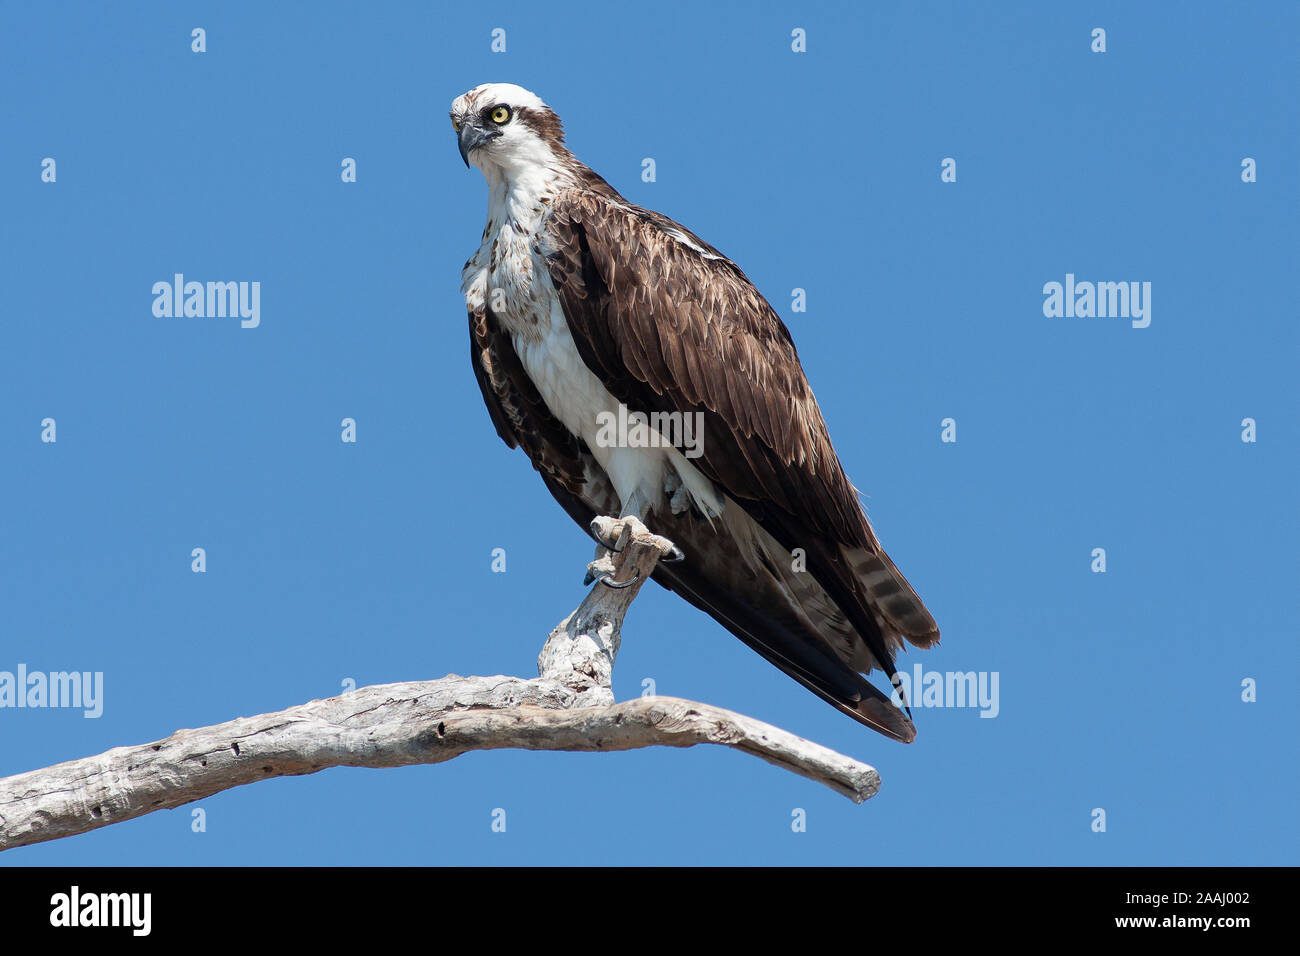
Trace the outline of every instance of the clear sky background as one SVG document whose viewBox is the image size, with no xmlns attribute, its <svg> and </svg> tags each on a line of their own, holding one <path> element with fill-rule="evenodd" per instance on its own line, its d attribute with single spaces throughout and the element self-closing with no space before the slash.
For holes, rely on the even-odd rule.
<svg viewBox="0 0 1300 956">
<path fill-rule="evenodd" d="M 750 757 L 715 747 L 602 755 L 493 752 L 400 771 L 341 769 L 247 786 L 203 800 L 207 832 L 192 833 L 190 806 L 0 856 L 0 864 L 754 864 L 1249 864 L 1297 862 L 1297 344 L 1297 4 L 1029 3 L 957 4 L 29 3 L 0 4 L 0 297 L 0 669 L 103 671 L 104 712 L 0 709 L 0 776 L 340 693 L 341 687 L 466 674 L 531 674 L 547 631 L 579 602 L 591 544 L 547 494 L 525 456 L 496 438 L 470 369 L 459 269 L 478 244 L 487 201 L 480 173 L 463 168 L 446 114 L 452 98 L 483 81 L 512 81 L 538 92 L 564 119 L 572 149 L 630 199 L 676 218 L 737 261 L 789 325 L 841 456 L 885 545 L 941 623 L 942 646 L 900 658 L 902 668 L 999 673 L 999 710 L 917 708 L 918 741 L 900 746 L 838 714 L 671 593 L 647 586 L 629 614 L 614 690 L 635 697 L 642 684 L 762 718 L 877 766 L 884 789 L 862 806 Z M 179 271 L 191 279 L 260 281 L 261 323 L 153 316 L 151 286 Z M 1043 316 L 1043 286 L 1070 273 L 1082 280 L 1152 282 L 1152 323 Z M 358 422 L 357 444 L 339 441 L 343 417 Z M 356 158 L 358 182 L 340 182 L 342 158 Z M 192 28 L 206 29 L 207 53 L 190 52 Z M 957 183 L 939 181 L 944 157 L 957 160 Z M 191 572 L 192 548 L 206 548 L 207 573 Z M 507 573 L 491 573 L 492 549 L 506 549 Z M 57 182 L 41 182 L 42 158 L 57 160 Z M 57 419 L 57 443 L 40 441 L 45 417 Z M 792 29 L 806 29 L 807 53 L 791 52 Z M 940 442 L 940 421 L 952 417 L 958 442 Z M 1107 52 L 1091 52 L 1093 27 L 1106 29 Z M 791 311 L 793 288 L 807 290 L 807 312 Z M 1258 182 L 1241 181 L 1243 158 L 1256 160 Z M 506 53 L 489 49 L 495 27 L 506 29 Z M 643 158 L 656 160 L 657 182 L 641 181 Z"/>
</svg>

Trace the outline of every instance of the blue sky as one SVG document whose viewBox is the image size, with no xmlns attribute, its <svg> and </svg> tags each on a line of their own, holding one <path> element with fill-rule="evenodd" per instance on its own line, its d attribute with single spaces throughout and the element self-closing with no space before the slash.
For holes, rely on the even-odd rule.
<svg viewBox="0 0 1300 956">
<path fill-rule="evenodd" d="M 9 4 L 0 7 L 0 230 L 6 322 L 0 359 L 0 669 L 102 671 L 104 713 L 0 708 L 0 776 L 338 693 L 345 678 L 362 685 L 456 674 L 530 674 L 547 630 L 578 603 L 591 544 L 552 501 L 523 455 L 497 440 L 470 371 L 459 270 L 478 243 L 487 201 L 480 174 L 462 166 L 446 114 L 453 97 L 483 81 L 512 81 L 536 91 L 564 118 L 572 149 L 630 199 L 673 216 L 737 261 L 789 325 L 848 474 L 864 492 L 878 534 L 940 622 L 942 646 L 901 657 L 900 667 L 999 674 L 1000 709 L 917 708 L 918 742 L 898 746 L 833 711 L 673 594 L 647 587 L 630 612 L 614 682 L 623 698 L 653 677 L 659 691 L 737 709 L 874 764 L 884 777 L 880 795 L 861 806 L 754 759 L 716 747 L 600 755 L 493 752 L 402 770 L 337 770 L 243 787 L 202 801 L 208 830 L 194 834 L 188 807 L 0 856 L 0 864 L 754 864 L 1276 864 L 1297 862 L 1297 446 L 1296 4 L 649 4 Z M 151 287 L 179 272 L 192 279 L 260 281 L 261 323 L 153 316 Z M 1151 322 L 1043 316 L 1043 285 L 1077 280 L 1151 282 Z M 357 160 L 357 183 L 340 182 L 342 157 Z M 358 442 L 340 442 L 342 418 L 357 420 Z M 192 28 L 206 29 L 207 52 L 190 52 Z M 206 548 L 207 572 L 191 572 L 192 548 Z M 506 549 L 507 573 L 491 573 L 492 549 Z M 940 182 L 945 157 L 957 160 L 957 182 Z M 807 311 L 791 311 L 791 289 L 806 289 Z M 806 30 L 807 52 L 791 51 L 791 29 Z M 941 442 L 942 419 L 956 420 L 957 442 Z M 1106 53 L 1091 52 L 1093 28 L 1106 29 Z M 56 419 L 57 442 L 41 442 L 44 418 Z M 506 29 L 506 52 L 489 50 L 495 27 Z"/>
</svg>

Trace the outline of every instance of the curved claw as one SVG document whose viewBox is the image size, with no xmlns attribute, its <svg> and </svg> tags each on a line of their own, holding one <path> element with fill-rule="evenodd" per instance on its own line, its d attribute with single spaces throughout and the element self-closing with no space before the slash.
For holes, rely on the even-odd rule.
<svg viewBox="0 0 1300 956">
<path fill-rule="evenodd" d="M 677 546 L 673 545 L 672 551 L 667 555 L 659 559 L 659 563 L 678 563 L 685 560 L 684 552 Z"/>
<path fill-rule="evenodd" d="M 639 577 L 639 570 L 634 570 L 633 577 L 624 582 L 616 582 L 612 580 L 613 575 L 611 571 L 602 574 L 596 578 L 596 582 L 604 584 L 608 587 L 615 589 L 620 589 L 628 587 L 635 583 Z"/>
</svg>

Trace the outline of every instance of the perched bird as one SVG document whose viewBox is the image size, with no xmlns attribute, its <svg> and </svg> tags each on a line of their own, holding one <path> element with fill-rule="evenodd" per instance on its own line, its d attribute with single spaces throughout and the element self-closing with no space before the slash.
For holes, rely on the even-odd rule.
<svg viewBox="0 0 1300 956">
<path fill-rule="evenodd" d="M 761 655 L 843 712 L 893 739 L 910 743 L 917 733 L 907 713 L 863 676 L 877 668 L 894 680 L 894 653 L 908 642 L 924 649 L 938 642 L 939 628 L 880 544 L 839 461 L 785 325 L 736 264 L 677 222 L 628 201 L 566 148 L 560 119 L 537 95 L 512 84 L 483 84 L 456 98 L 449 112 L 463 160 L 481 171 L 488 185 L 488 215 L 481 244 L 463 269 L 473 368 L 493 423 L 507 446 L 523 448 L 557 502 L 585 529 L 596 515 L 634 516 L 681 548 L 681 561 L 657 565 L 653 579 L 706 612 Z M 662 441 L 610 440 L 610 422 L 631 413 L 659 423 L 659 434 L 678 421 L 698 423 L 698 448 Z"/>
</svg>

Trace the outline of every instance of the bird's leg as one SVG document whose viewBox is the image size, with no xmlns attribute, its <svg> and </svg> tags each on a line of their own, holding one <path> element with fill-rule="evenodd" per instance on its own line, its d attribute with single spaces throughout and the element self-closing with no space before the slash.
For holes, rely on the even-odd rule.
<svg viewBox="0 0 1300 956">
<path fill-rule="evenodd" d="M 651 505 L 649 497 L 642 489 L 638 488 L 628 496 L 621 510 L 620 521 L 633 518 L 645 533 L 650 534 L 644 523 L 650 517 Z M 684 560 L 684 553 L 673 543 L 670 551 L 660 558 L 660 563 L 676 563 Z M 616 536 L 615 540 L 601 541 L 611 552 L 618 553 L 624 545 Z M 676 475 L 671 470 L 669 475 Z"/>
<path fill-rule="evenodd" d="M 619 559 L 616 565 L 616 555 L 621 555 L 635 530 L 631 523 L 635 521 L 643 532 L 648 533 L 635 515 L 625 515 L 619 518 L 599 517 L 592 521 L 590 528 L 598 543 L 595 558 L 588 566 L 584 580 L 584 586 L 598 582 L 614 588 L 626 587 L 637 579 L 635 572 L 632 578 L 622 583 L 615 582 L 618 566 L 622 564 L 624 559 Z"/>
<path fill-rule="evenodd" d="M 690 506 L 690 494 L 685 484 L 676 470 L 669 468 L 666 475 L 664 491 L 667 496 L 670 510 L 673 515 L 679 515 L 689 510 Z"/>
<path fill-rule="evenodd" d="M 682 553 L 672 542 L 651 533 L 637 512 L 645 509 L 644 500 L 640 495 L 626 504 L 619 518 L 603 516 L 595 518 L 590 526 L 593 535 L 599 543 L 595 559 L 588 566 L 584 584 L 597 582 L 616 589 L 631 586 L 641 575 L 641 570 L 634 566 L 630 577 L 621 581 L 617 579 L 622 568 L 630 559 L 628 552 L 629 545 L 634 541 L 656 552 L 656 560 L 682 560 Z M 647 575 L 653 568 L 653 561 L 646 571 Z"/>
<path fill-rule="evenodd" d="M 622 549 L 620 538 L 624 529 L 623 519 L 634 518 L 643 523 L 648 515 L 650 508 L 647 496 L 639 489 L 630 495 L 623 505 L 618 519 L 605 518 L 600 522 L 593 522 L 590 527 L 593 535 L 601 546 L 613 553 L 619 553 Z"/>
<path fill-rule="evenodd" d="M 634 517 L 643 522 L 648 515 L 650 508 L 648 497 L 641 489 L 637 489 L 631 493 L 623 504 L 620 518 Z"/>
<path fill-rule="evenodd" d="M 634 517 L 640 522 L 645 522 L 649 516 L 651 508 L 648 496 L 638 488 L 629 498 L 623 509 L 623 518 Z M 661 556 L 658 563 L 676 563 L 684 560 L 685 556 L 679 547 L 669 541 L 671 548 L 668 553 Z M 670 468 L 670 474 L 675 474 Z M 678 513 L 674 510 L 674 514 Z"/>
</svg>

